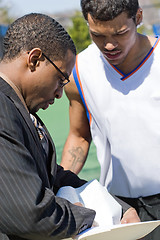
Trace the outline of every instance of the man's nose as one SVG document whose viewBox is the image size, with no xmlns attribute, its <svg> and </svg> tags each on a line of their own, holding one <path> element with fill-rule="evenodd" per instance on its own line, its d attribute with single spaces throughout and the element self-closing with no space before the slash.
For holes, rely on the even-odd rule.
<svg viewBox="0 0 160 240">
<path fill-rule="evenodd" d="M 63 93 L 63 87 L 58 87 L 56 91 L 55 97 L 58 99 L 60 99 L 62 97 Z"/>
<path fill-rule="evenodd" d="M 111 38 L 106 38 L 104 42 L 104 48 L 110 51 L 115 49 L 118 45 L 117 41 L 115 39 Z"/>
</svg>

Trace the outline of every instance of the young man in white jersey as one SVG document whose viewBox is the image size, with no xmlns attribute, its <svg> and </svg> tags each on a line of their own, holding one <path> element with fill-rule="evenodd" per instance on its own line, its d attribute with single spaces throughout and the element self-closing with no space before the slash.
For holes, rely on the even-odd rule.
<svg viewBox="0 0 160 240">
<path fill-rule="evenodd" d="M 142 21 L 142 10 L 139 6 L 138 0 L 81 0 L 82 11 L 85 18 L 88 23 L 90 33 L 93 43 L 85 50 L 78 55 L 75 67 L 73 71 L 71 84 L 65 88 L 66 93 L 70 101 L 70 131 L 65 145 L 61 164 L 66 169 L 70 169 L 78 174 L 82 168 L 86 160 L 90 144 L 92 139 L 96 146 L 97 150 L 97 156 L 101 167 L 100 182 L 108 188 L 109 192 L 120 197 L 136 209 L 142 221 L 160 219 L 160 164 L 159 164 L 160 152 L 160 46 L 159 39 L 154 37 L 146 36 L 137 33 L 137 27 Z M 145 239 L 159 239 L 160 233 L 159 228 Z"/>
</svg>

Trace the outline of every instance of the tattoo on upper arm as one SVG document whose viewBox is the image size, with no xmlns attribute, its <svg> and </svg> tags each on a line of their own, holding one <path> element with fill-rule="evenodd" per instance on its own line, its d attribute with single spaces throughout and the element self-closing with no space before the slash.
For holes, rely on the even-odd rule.
<svg viewBox="0 0 160 240">
<path fill-rule="evenodd" d="M 72 162 L 71 167 L 73 171 L 76 167 L 77 163 L 83 163 L 84 161 L 84 157 L 85 157 L 83 149 L 81 147 L 77 147 L 75 148 L 71 148 L 73 149 L 69 150 L 69 154 L 70 153 L 72 158 L 68 161 Z"/>
</svg>

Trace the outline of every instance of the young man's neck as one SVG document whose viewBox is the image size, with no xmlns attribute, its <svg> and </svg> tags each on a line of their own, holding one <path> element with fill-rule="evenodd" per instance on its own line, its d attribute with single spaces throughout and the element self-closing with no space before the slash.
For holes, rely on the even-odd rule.
<svg viewBox="0 0 160 240">
<path fill-rule="evenodd" d="M 143 60 L 149 52 L 154 45 L 156 41 L 156 38 L 154 37 L 149 37 L 142 35 L 141 36 L 139 33 L 138 38 L 134 46 L 131 50 L 130 52 L 123 63 L 116 66 L 117 68 L 125 74 L 128 74 L 134 70 Z"/>
</svg>

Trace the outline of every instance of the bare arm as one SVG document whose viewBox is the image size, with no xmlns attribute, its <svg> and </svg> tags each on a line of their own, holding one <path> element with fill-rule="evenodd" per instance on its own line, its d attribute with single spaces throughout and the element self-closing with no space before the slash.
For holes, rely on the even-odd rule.
<svg viewBox="0 0 160 240">
<path fill-rule="evenodd" d="M 85 109 L 83 105 L 82 101 L 75 83 L 73 79 L 73 76 L 71 76 L 71 82 L 65 87 L 65 91 L 70 103 L 69 111 L 70 123 L 70 130 L 63 151 L 61 164 L 64 168 L 66 170 L 68 169 L 72 171 L 77 174 L 79 173 L 83 166 L 86 160 L 88 153 L 91 140 L 90 128 Z"/>
</svg>

